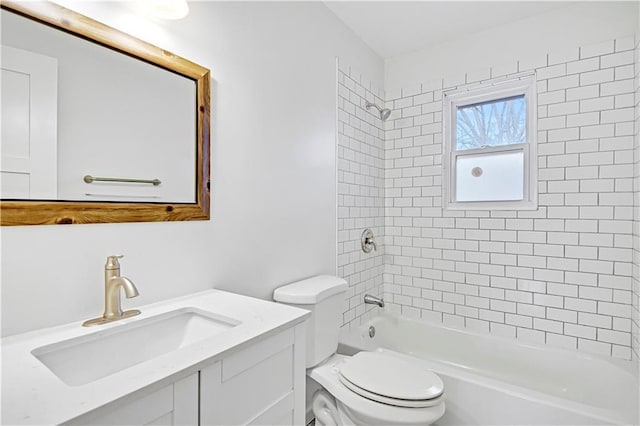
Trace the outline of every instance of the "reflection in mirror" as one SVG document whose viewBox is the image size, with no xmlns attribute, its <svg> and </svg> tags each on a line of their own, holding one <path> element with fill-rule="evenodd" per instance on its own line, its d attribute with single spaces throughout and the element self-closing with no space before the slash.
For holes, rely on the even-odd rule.
<svg viewBox="0 0 640 426">
<path fill-rule="evenodd" d="M 0 180 L 2 224 L 72 223 L 208 219 L 209 133 L 209 70 L 52 3 L 2 2 L 2 130 Z"/>
</svg>

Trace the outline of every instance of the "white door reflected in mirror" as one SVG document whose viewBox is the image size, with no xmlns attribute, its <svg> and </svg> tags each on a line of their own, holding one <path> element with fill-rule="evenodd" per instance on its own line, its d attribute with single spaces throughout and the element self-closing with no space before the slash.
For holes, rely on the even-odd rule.
<svg viewBox="0 0 640 426">
<path fill-rule="evenodd" d="M 0 150 L 1 154 L 0 171 L 0 196 L 4 199 L 57 199 L 57 103 L 58 61 L 54 58 L 2 45 L 0 53 L 2 59 L 1 70 L 1 129 Z"/>
</svg>

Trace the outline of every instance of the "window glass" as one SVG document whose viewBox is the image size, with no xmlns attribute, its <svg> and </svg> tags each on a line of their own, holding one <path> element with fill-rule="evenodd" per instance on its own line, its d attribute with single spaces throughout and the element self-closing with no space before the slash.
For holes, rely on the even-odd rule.
<svg viewBox="0 0 640 426">
<path fill-rule="evenodd" d="M 458 156 L 456 160 L 456 201 L 518 201 L 524 199 L 524 184 L 523 179 L 524 155 L 522 151 L 509 151 L 511 152 L 492 153 L 472 155 Z"/>
<path fill-rule="evenodd" d="M 524 94 L 511 97 L 458 107 L 456 114 L 456 142 L 455 149 L 459 151 L 505 145 L 526 143 L 526 103 Z"/>
</svg>

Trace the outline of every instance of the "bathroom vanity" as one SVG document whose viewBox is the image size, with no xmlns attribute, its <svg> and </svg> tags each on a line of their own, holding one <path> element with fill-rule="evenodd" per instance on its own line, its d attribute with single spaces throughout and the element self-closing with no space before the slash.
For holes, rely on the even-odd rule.
<svg viewBox="0 0 640 426">
<path fill-rule="evenodd" d="M 251 424 L 303 424 L 305 399 L 305 321 L 309 314 L 303 310 L 218 290 L 204 292 L 142 307 L 138 316 L 94 327 L 82 327 L 80 322 L 8 337 L 2 340 L 2 424 L 121 424 L 134 425 L 153 424 L 228 425 Z"/>
</svg>

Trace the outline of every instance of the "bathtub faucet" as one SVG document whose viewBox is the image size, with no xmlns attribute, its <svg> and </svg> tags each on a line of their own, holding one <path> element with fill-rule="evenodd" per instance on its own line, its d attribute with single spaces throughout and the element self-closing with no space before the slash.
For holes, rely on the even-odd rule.
<svg viewBox="0 0 640 426">
<path fill-rule="evenodd" d="M 381 308 L 385 307 L 384 306 L 384 302 L 382 298 L 380 298 L 367 294 L 365 294 L 364 299 L 364 303 L 367 304 L 373 304 L 377 305 Z"/>
</svg>

